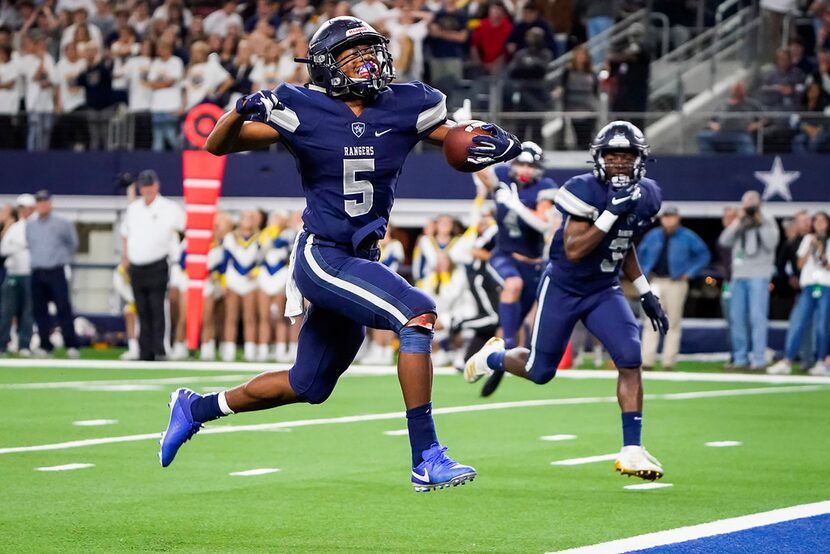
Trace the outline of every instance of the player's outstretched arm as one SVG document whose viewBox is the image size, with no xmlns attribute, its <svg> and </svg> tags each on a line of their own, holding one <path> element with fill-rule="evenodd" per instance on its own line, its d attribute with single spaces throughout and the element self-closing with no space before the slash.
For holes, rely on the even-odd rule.
<svg viewBox="0 0 830 554">
<path fill-rule="evenodd" d="M 207 139 L 206 150 L 215 155 L 225 155 L 230 153 L 265 148 L 279 140 L 279 134 L 274 128 L 263 122 L 268 120 L 272 110 L 284 108 L 273 91 L 259 91 L 238 100 L 234 109 L 224 114 L 219 120 Z"/>
<path fill-rule="evenodd" d="M 521 143 L 516 136 L 491 123 L 487 123 L 480 127 L 489 134 L 476 135 L 472 140 L 474 145 L 468 148 L 468 162 L 483 168 L 497 163 L 509 161 L 521 153 Z M 455 125 L 447 122 L 433 130 L 427 137 L 428 142 L 438 145 L 442 145 L 448 132 Z"/>
</svg>

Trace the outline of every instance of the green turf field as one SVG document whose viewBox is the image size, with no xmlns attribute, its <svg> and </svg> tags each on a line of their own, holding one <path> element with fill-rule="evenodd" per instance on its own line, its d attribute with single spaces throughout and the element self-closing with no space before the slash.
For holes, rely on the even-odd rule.
<svg viewBox="0 0 830 554">
<path fill-rule="evenodd" d="M 0 401 L 4 414 L 0 441 L 1 551 L 16 552 L 546 552 L 830 498 L 828 420 L 830 385 L 648 381 L 644 437 L 648 449 L 663 462 L 670 488 L 642 491 L 625 490 L 623 486 L 640 482 L 615 475 L 610 461 L 554 467 L 552 461 L 615 453 L 620 447 L 620 426 L 612 379 L 559 379 L 542 388 L 511 378 L 486 402 L 460 376 L 435 376 L 435 408 L 481 406 L 481 410 L 436 414 L 439 434 L 452 456 L 477 468 L 480 477 L 466 486 L 418 495 L 409 486 L 409 450 L 406 436 L 383 433 L 405 429 L 399 390 L 394 376 L 344 377 L 332 398 L 323 406 L 292 406 L 268 412 L 232 416 L 209 426 L 232 431 L 234 426 L 294 422 L 252 430 L 200 435 L 184 446 L 170 469 L 158 466 L 156 437 L 43 451 L 9 452 L 9 448 L 161 432 L 167 421 L 166 401 L 176 382 L 201 391 L 218 389 L 248 377 L 245 371 L 20 368 L 0 367 Z M 36 471 L 40 468 L 77 463 L 95 466 L 69 471 Z M 253 476 L 233 476 L 229 473 L 262 468 L 279 468 L 279 472 Z M 86 427 L 72 425 L 77 420 L 114 419 L 118 423 Z M 710 449 L 704 442 L 739 440 L 742 446 Z M 571 433 L 576 439 L 552 442 L 539 437 Z M 374 420 L 328 418 L 385 413 Z M 551 402 L 531 406 L 500 403 L 547 399 Z"/>
</svg>

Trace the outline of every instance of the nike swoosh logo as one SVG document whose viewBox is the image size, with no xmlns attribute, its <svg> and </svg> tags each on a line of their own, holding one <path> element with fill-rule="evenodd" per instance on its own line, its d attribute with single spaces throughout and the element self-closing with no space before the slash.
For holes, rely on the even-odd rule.
<svg viewBox="0 0 830 554">
<path fill-rule="evenodd" d="M 425 468 L 423 471 L 423 475 L 418 474 L 417 472 L 413 470 L 412 473 L 413 477 L 415 477 L 425 482 L 429 482 L 429 476 L 428 472 Z"/>
<path fill-rule="evenodd" d="M 628 196 L 620 198 L 612 198 L 611 202 L 612 202 L 613 205 L 617 205 L 622 203 L 630 199 L 631 199 L 631 195 Z"/>
<path fill-rule="evenodd" d="M 379 137 L 391 131 L 392 130 L 391 128 L 381 132 L 375 131 L 374 133 L 375 137 Z"/>
</svg>

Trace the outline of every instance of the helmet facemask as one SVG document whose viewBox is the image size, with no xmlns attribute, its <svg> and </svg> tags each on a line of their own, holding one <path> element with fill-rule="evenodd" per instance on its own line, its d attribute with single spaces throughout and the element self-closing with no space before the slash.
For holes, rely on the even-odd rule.
<svg viewBox="0 0 830 554">
<path fill-rule="evenodd" d="M 388 86 L 395 76 L 393 61 L 384 41 L 374 44 L 366 44 L 364 37 L 364 42 L 346 46 L 338 52 L 329 54 L 325 63 L 329 68 L 331 75 L 330 83 L 332 87 L 329 93 L 333 96 L 344 96 L 348 95 L 360 98 L 373 98 Z M 357 64 L 357 75 L 350 77 L 350 67 Z M 355 50 L 341 59 L 337 59 L 341 52 Z"/>
<path fill-rule="evenodd" d="M 606 149 L 595 154 L 595 172 L 600 180 L 608 183 L 614 188 L 619 189 L 627 187 L 638 183 L 645 174 L 645 165 L 644 160 L 641 154 L 638 150 L 616 150 Z M 614 154 L 624 153 L 632 155 L 631 161 L 615 160 L 610 162 L 605 158 L 609 154 Z"/>
</svg>

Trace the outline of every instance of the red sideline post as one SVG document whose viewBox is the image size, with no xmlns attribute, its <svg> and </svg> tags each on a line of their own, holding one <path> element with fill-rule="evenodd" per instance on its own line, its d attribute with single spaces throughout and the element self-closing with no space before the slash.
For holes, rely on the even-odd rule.
<svg viewBox="0 0 830 554">
<path fill-rule="evenodd" d="M 218 157 L 201 150 L 205 145 L 208 136 L 223 113 L 222 109 L 212 104 L 201 104 L 192 109 L 185 120 L 184 131 L 186 137 L 193 146 L 200 150 L 183 150 L 183 185 L 186 214 L 185 234 L 186 244 L 186 254 L 185 265 L 188 278 L 186 335 L 188 349 L 195 350 L 199 345 L 202 317 L 204 285 L 208 275 L 207 255 L 211 245 L 217 201 L 220 195 L 225 163 L 225 156 Z"/>
<path fill-rule="evenodd" d="M 570 339 L 567 344 L 566 349 L 558 365 L 558 369 L 569 369 L 573 367 L 572 346 Z"/>
</svg>

